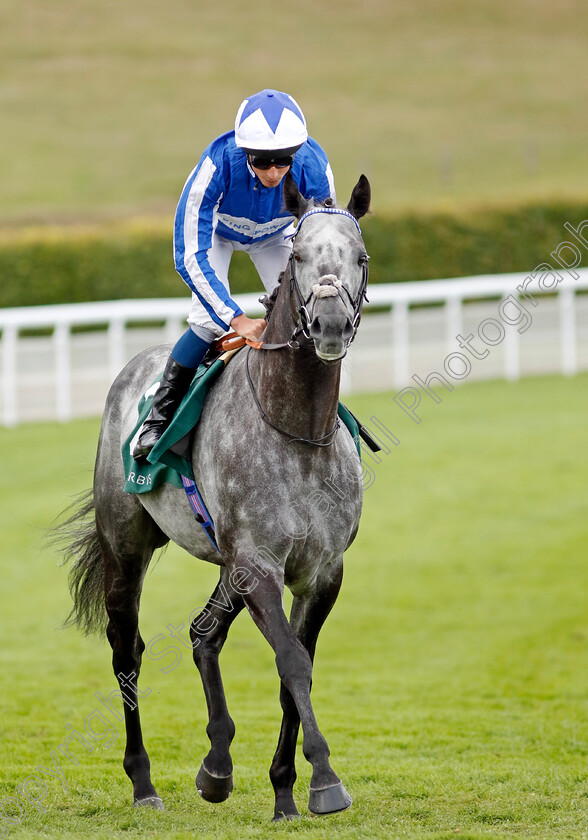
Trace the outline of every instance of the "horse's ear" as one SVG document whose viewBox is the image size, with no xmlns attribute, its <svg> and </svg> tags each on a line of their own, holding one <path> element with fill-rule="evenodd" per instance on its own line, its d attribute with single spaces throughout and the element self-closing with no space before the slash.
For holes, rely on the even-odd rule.
<svg viewBox="0 0 588 840">
<path fill-rule="evenodd" d="M 357 219 L 363 217 L 369 210 L 371 195 L 371 189 L 370 184 L 366 176 L 362 174 L 353 190 L 349 203 L 346 209 Z"/>
<path fill-rule="evenodd" d="M 284 179 L 283 193 L 285 205 L 287 210 L 298 219 L 304 214 L 308 203 L 301 194 L 290 172 L 288 172 Z"/>
</svg>

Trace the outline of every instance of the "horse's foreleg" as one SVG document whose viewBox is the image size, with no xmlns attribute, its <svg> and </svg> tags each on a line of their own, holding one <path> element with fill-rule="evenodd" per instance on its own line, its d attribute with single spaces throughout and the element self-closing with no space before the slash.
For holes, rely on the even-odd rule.
<svg viewBox="0 0 588 840">
<path fill-rule="evenodd" d="M 281 728 L 277 746 L 270 770 L 270 777 L 274 790 L 275 796 L 274 821 L 298 817 L 299 813 L 293 797 L 293 787 L 296 780 L 295 759 L 296 746 L 300 722 L 298 711 L 290 693 L 282 681 L 280 688 L 280 702 L 283 713 Z"/>
<path fill-rule="evenodd" d="M 218 659 L 231 624 L 244 606 L 242 596 L 231 587 L 227 571 L 223 569 L 217 586 L 203 611 L 191 622 L 190 631 L 194 654 L 194 660 L 201 676 L 207 704 L 209 719 L 206 731 L 211 743 L 211 749 L 202 764 L 196 778 L 196 785 L 199 793 L 206 800 L 212 802 L 224 801 L 231 793 L 233 786 L 230 746 L 235 733 L 235 727 L 228 711 Z"/>
<path fill-rule="evenodd" d="M 256 576 L 257 583 L 251 591 L 244 595 L 245 602 L 254 620 L 276 653 L 276 664 L 281 681 L 291 696 L 298 713 L 303 732 L 303 753 L 312 766 L 311 789 L 309 808 L 315 813 L 329 813 L 342 810 L 351 804 L 351 799 L 329 762 L 329 749 L 326 741 L 319 729 L 310 700 L 310 692 L 312 672 L 312 662 L 308 651 L 297 637 L 287 619 L 282 606 L 282 592 L 279 579 L 269 571 L 265 578 L 259 578 L 258 569 L 251 568 L 251 575 Z M 247 561 L 242 561 L 240 568 L 247 568 Z"/>
<path fill-rule="evenodd" d="M 299 816 L 293 797 L 293 786 L 296 779 L 295 762 L 296 745 L 300 722 L 297 708 L 288 690 L 282 682 L 280 689 L 280 701 L 283 711 L 281 730 L 276 750 L 270 770 L 270 777 L 275 793 L 275 807 L 274 820 Z M 306 597 L 294 597 L 290 618 L 290 625 L 313 661 L 318 635 L 335 602 L 341 587 L 343 566 L 342 559 L 335 563 L 318 579 L 316 589 Z"/>
</svg>

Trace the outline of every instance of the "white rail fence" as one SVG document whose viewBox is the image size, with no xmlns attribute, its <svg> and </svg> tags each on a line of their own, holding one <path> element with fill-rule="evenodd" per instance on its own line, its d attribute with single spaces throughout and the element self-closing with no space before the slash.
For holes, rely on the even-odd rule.
<svg viewBox="0 0 588 840">
<path fill-rule="evenodd" d="M 343 389 L 349 391 L 386 389 L 413 386 L 433 371 L 456 380 L 494 376 L 515 379 L 528 373 L 559 372 L 569 376 L 588 367 L 588 269 L 578 269 L 577 273 L 550 274 L 530 281 L 528 274 L 508 274 L 370 286 L 365 318 L 344 370 Z M 129 359 L 145 345 L 175 341 L 184 329 L 189 300 L 182 298 L 25 307 L 0 310 L 1 343 L 0 422 L 10 428 L 22 420 L 43 419 L 69 420 L 74 416 L 99 415 L 108 386 Z M 236 296 L 240 306 L 250 315 L 263 313 L 256 293 Z"/>
</svg>

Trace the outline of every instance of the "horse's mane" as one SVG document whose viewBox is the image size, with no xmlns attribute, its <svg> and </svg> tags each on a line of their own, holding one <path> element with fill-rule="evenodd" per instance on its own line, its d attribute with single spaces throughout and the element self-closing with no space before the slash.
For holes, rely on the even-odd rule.
<svg viewBox="0 0 588 840">
<path fill-rule="evenodd" d="M 265 317 L 266 321 L 269 321 L 276 302 L 282 280 L 286 272 L 282 271 L 279 276 L 278 283 L 269 296 L 266 295 L 259 299 L 266 309 L 266 313 Z"/>
</svg>

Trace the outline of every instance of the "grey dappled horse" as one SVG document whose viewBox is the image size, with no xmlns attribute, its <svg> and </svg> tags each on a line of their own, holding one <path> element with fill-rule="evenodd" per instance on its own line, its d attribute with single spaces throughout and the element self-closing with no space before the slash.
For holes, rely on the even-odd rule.
<svg viewBox="0 0 588 840">
<path fill-rule="evenodd" d="M 220 580 L 205 609 L 190 624 L 194 659 L 201 675 L 209 713 L 207 732 L 212 745 L 197 775 L 196 786 L 205 800 L 224 801 L 232 790 L 232 762 L 229 749 L 236 729 L 227 709 L 218 659 L 232 621 L 245 606 L 276 654 L 283 720 L 270 775 L 275 793 L 275 820 L 299 815 L 293 798 L 297 733 L 302 724 L 304 755 L 312 766 L 309 807 L 313 813 L 331 813 L 348 807 L 352 800 L 329 762 L 328 745 L 317 725 L 310 698 L 312 663 L 318 634 L 337 597 L 342 582 L 343 554 L 357 534 L 362 504 L 362 472 L 354 441 L 337 417 L 341 361 L 356 331 L 367 282 L 367 257 L 357 221 L 369 210 L 370 186 L 364 175 L 355 187 L 346 211 L 304 200 L 290 175 L 283 184 L 286 207 L 299 221 L 290 263 L 282 278 L 262 341 L 268 349 L 245 349 L 236 354 L 210 393 L 192 442 L 192 462 L 197 483 L 215 523 L 220 557 L 191 513 L 184 491 L 168 484 L 143 495 L 126 495 L 121 446 L 136 422 L 138 401 L 163 367 L 170 348 L 157 346 L 141 353 L 126 366 L 110 389 L 103 417 L 94 476 L 93 497 L 68 521 L 74 535 L 65 556 L 76 559 L 69 580 L 74 598 L 73 618 L 86 632 L 105 625 L 104 606 L 108 617 L 106 632 L 113 651 L 113 666 L 123 697 L 127 738 L 124 767 L 133 784 L 134 804 L 164 808 L 150 778 L 150 762 L 143 743 L 139 717 L 137 681 L 144 644 L 137 627 L 142 582 L 154 551 L 172 540 L 195 557 L 220 566 Z M 294 593 L 290 620 L 284 613 L 282 599 L 284 584 Z"/>
</svg>

